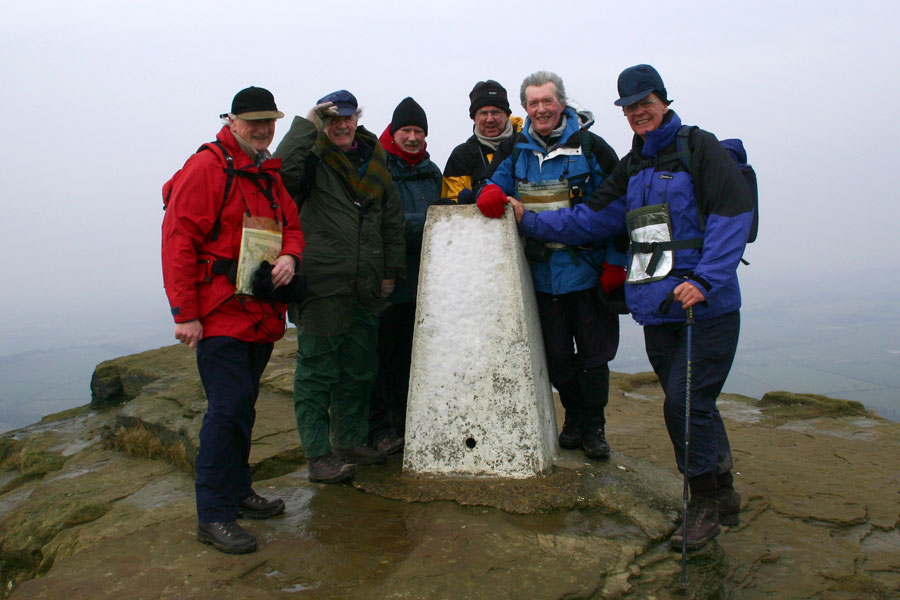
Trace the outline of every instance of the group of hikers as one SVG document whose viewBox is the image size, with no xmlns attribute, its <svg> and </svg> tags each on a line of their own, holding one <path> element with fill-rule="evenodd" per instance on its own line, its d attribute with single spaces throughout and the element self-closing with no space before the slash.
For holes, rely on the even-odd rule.
<svg viewBox="0 0 900 600">
<path fill-rule="evenodd" d="M 665 391 L 664 416 L 678 466 L 691 490 L 684 521 L 671 538 L 672 547 L 698 549 L 739 518 L 740 498 L 733 486 L 731 450 L 716 401 L 732 364 L 738 340 L 740 296 L 736 271 L 752 228 L 755 199 L 736 162 L 711 133 L 681 124 L 658 72 L 650 65 L 635 65 L 619 74 L 617 100 L 634 134 L 632 147 L 623 159 L 591 128 L 594 115 L 569 103 L 562 79 L 553 72 L 535 71 L 520 84 L 520 102 L 527 118 L 512 117 L 506 89 L 494 80 L 479 81 L 468 96 L 474 134 L 453 150 L 442 173 L 425 150 L 429 124 L 424 110 L 411 96 L 400 101 L 380 136 L 359 124 L 362 111 L 354 94 L 342 89 L 321 97 L 305 117 L 296 116 L 273 155 L 269 150 L 281 112 L 268 90 L 253 86 L 237 92 L 215 141 L 203 145 L 163 187 L 166 210 L 162 228 L 163 275 L 178 340 L 196 349 L 198 368 L 208 403 L 199 436 L 196 489 L 199 540 L 227 553 L 253 552 L 258 541 L 237 519 L 265 519 L 285 512 L 284 500 L 260 497 L 253 489 L 248 459 L 261 375 L 288 319 L 298 327 L 293 406 L 311 482 L 342 483 L 354 476 L 357 466 L 380 464 L 403 447 L 420 256 L 427 209 L 434 204 L 475 204 L 486 218 L 501 218 L 511 205 L 531 268 L 550 379 L 566 412 L 558 444 L 600 461 L 610 456 L 604 415 L 609 393 L 609 365 L 619 344 L 619 314 L 629 312 L 644 329 L 647 356 Z M 691 329 L 702 343 L 689 344 Z"/>
</svg>

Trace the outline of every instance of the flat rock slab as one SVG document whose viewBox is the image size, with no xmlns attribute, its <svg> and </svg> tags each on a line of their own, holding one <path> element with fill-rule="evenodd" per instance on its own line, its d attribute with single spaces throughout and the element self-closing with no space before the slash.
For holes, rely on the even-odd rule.
<svg viewBox="0 0 900 600">
<path fill-rule="evenodd" d="M 286 499 L 287 514 L 267 521 L 242 521 L 261 541 L 258 553 L 229 557 L 196 542 L 192 476 L 161 460 L 134 457 L 103 445 L 125 408 L 154 425 L 153 405 L 160 409 L 159 423 L 174 423 L 172 392 L 138 395 L 127 404 L 96 412 L 81 409 L 0 437 L 0 464 L 10 470 L 47 454 L 61 457 L 49 471 L 30 479 L 17 470 L 0 472 L 5 491 L 0 494 L 0 598 L 270 598 L 300 593 L 307 598 L 802 598 L 900 598 L 900 425 L 875 418 L 805 418 L 793 422 L 782 407 L 775 416 L 744 397 L 727 397 L 722 405 L 736 459 L 736 485 L 743 497 L 740 527 L 725 529 L 715 542 L 689 559 L 689 590 L 680 592 L 680 554 L 668 550 L 666 539 L 677 517 L 681 488 L 662 418 L 661 392 L 652 377 L 614 375 L 607 424 L 614 455 L 607 463 L 592 463 L 577 451 L 562 451 L 557 469 L 542 477 L 511 481 L 464 478 L 436 480 L 403 476 L 397 455 L 384 466 L 362 468 L 351 486 L 309 484 L 290 414 L 289 375 L 295 340 L 281 341 L 260 401 L 267 414 L 259 423 L 251 459 L 258 474 L 257 491 Z M 190 381 L 174 382 L 187 390 Z"/>
</svg>

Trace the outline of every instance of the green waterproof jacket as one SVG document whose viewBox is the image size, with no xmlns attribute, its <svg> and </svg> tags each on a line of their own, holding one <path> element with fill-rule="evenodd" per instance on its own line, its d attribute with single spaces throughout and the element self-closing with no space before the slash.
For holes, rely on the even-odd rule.
<svg viewBox="0 0 900 600">
<path fill-rule="evenodd" d="M 301 305 L 290 305 L 289 314 L 301 334 L 329 336 L 348 332 L 356 305 L 377 314 L 385 305 L 380 293 L 382 280 L 406 276 L 403 205 L 389 177 L 379 199 L 362 201 L 345 178 L 323 161 L 316 139 L 326 134 L 318 132 L 311 122 L 299 116 L 294 118 L 290 129 L 278 146 L 274 156 L 282 158 L 282 179 L 300 209 L 300 219 L 306 243 L 301 273 L 306 276 L 309 296 Z M 374 148 L 369 162 L 378 160 L 386 172 L 386 155 L 375 136 L 360 126 L 356 131 L 356 142 Z M 306 166 L 311 159 L 311 169 Z"/>
</svg>

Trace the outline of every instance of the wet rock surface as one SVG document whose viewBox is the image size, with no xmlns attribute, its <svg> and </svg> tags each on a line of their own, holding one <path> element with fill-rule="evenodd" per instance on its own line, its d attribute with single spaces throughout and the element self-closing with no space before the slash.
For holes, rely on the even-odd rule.
<svg viewBox="0 0 900 600">
<path fill-rule="evenodd" d="M 191 465 L 205 403 L 191 352 L 173 346 L 101 364 L 106 389 L 127 390 L 128 401 L 102 410 L 76 409 L 0 437 L 0 598 L 262 598 L 283 597 L 340 598 L 896 598 L 900 591 L 900 425 L 818 398 L 784 394 L 764 403 L 726 395 L 719 403 L 732 437 L 737 488 L 744 498 L 740 526 L 729 529 L 688 561 L 689 588 L 680 589 L 680 554 L 669 551 L 667 541 L 680 512 L 681 486 L 662 419 L 662 395 L 653 375 L 614 375 L 608 414 L 608 436 L 614 452 L 608 463 L 591 462 L 579 451 L 563 451 L 555 469 L 546 476 L 521 480 L 415 477 L 401 474 L 401 456 L 392 456 L 385 466 L 361 468 L 351 486 L 310 485 L 295 426 L 291 395 L 295 340 L 280 341 L 263 379 L 251 460 L 258 493 L 285 498 L 286 514 L 266 521 L 241 521 L 260 540 L 259 552 L 229 557 L 197 542 Z"/>
</svg>

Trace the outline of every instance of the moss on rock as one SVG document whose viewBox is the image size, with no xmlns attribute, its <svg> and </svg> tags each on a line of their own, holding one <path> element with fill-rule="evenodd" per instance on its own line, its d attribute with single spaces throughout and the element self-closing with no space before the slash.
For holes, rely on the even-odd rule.
<svg viewBox="0 0 900 600">
<path fill-rule="evenodd" d="M 773 391 L 765 394 L 759 402 L 758 405 L 767 409 L 766 413 L 770 416 L 787 420 L 806 419 L 825 416 L 833 418 L 854 416 L 879 418 L 866 409 L 862 403 L 856 401 L 834 398 L 817 394 L 805 394 L 782 391 Z"/>
</svg>

